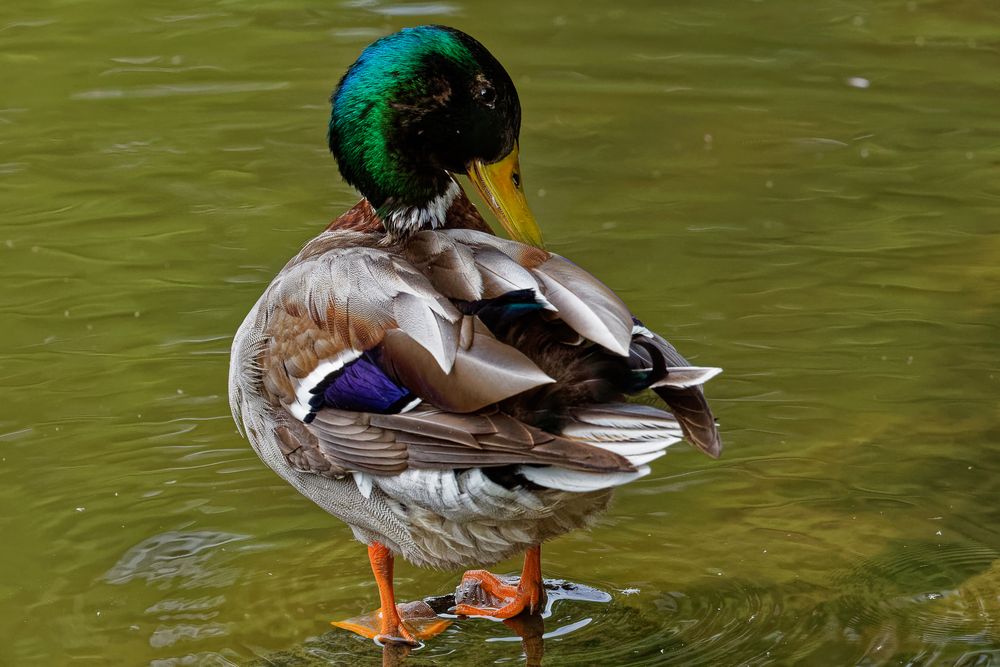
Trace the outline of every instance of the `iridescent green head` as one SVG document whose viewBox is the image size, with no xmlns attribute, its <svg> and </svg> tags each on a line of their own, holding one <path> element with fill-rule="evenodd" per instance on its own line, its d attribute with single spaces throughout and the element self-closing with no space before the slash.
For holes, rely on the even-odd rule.
<svg viewBox="0 0 1000 667">
<path fill-rule="evenodd" d="M 341 80 L 333 96 L 328 141 L 344 179 L 356 187 L 377 210 L 390 233 L 404 235 L 421 228 L 439 226 L 459 187 L 451 174 L 468 173 L 506 225 L 503 215 L 522 215 L 517 200 L 527 212 L 516 158 L 521 116 L 520 105 L 512 80 L 500 64 L 478 41 L 456 29 L 442 26 L 419 26 L 388 35 L 367 47 Z"/>
</svg>

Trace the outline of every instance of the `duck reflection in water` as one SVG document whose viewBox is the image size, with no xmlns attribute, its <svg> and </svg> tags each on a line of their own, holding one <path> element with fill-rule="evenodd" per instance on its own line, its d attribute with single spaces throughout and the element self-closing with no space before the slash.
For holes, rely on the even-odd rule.
<svg viewBox="0 0 1000 667">
<path fill-rule="evenodd" d="M 541 665 L 544 652 L 544 621 L 541 614 L 522 614 L 501 622 L 520 638 L 525 660 L 524 664 L 528 667 L 537 667 Z M 405 664 L 407 658 L 415 648 L 412 644 L 401 642 L 391 642 L 384 645 L 382 663 L 384 667 L 392 667 Z"/>
</svg>

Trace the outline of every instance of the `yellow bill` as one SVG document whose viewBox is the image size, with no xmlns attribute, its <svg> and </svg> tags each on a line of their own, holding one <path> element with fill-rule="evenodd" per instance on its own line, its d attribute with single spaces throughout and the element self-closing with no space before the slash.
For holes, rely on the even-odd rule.
<svg viewBox="0 0 1000 667">
<path fill-rule="evenodd" d="M 507 156 L 496 162 L 487 165 L 480 160 L 473 160 L 467 167 L 467 172 L 470 179 L 509 235 L 517 241 L 539 247 L 543 247 L 541 232 L 527 204 L 521 179 L 518 155 L 517 143 Z"/>
</svg>

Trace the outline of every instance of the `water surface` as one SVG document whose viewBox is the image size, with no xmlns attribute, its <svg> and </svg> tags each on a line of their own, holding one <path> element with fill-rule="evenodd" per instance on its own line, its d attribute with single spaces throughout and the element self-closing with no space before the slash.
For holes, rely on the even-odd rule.
<svg viewBox="0 0 1000 667">
<path fill-rule="evenodd" d="M 645 479 L 624 489 L 595 530 L 566 536 L 545 547 L 544 574 L 583 583 L 610 594 L 610 602 L 561 601 L 546 622 L 545 665 L 1000 664 L 1000 406 L 1000 232 L 999 8 L 987 1 L 659 2 L 316 2 L 35 2 L 8 0 L 0 6 L 0 285 L 0 531 L 0 663 L 15 665 L 378 663 L 379 652 L 367 641 L 329 631 L 328 620 L 362 613 L 378 600 L 363 549 L 343 526 L 303 500 L 260 463 L 232 426 L 225 389 L 230 335 L 271 277 L 324 224 L 356 201 L 324 149 L 328 92 L 364 44 L 404 25 L 443 21 L 480 37 L 512 73 L 523 102 L 522 164 L 530 198 L 552 248 L 603 277 L 647 324 L 669 336 L 693 361 L 727 369 L 709 386 L 727 447 L 719 462 L 678 445 Z M 413 664 L 519 664 L 522 648 L 503 624 L 459 622 L 408 660 Z M 397 565 L 397 590 L 404 600 L 447 592 L 458 575 Z"/>
</svg>

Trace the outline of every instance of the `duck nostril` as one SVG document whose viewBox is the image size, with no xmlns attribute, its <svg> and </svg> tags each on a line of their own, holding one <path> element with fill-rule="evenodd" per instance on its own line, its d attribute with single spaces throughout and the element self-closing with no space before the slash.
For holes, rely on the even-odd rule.
<svg viewBox="0 0 1000 667">
<path fill-rule="evenodd" d="M 511 177 L 513 183 L 516 188 L 520 189 L 521 185 L 521 181 L 519 173 L 513 172 Z"/>
</svg>

